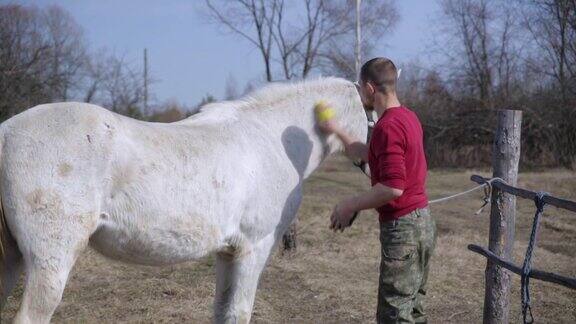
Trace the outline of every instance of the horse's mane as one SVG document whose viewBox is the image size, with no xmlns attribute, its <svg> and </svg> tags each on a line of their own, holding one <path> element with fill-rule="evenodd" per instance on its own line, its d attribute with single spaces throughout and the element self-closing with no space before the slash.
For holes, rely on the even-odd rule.
<svg viewBox="0 0 576 324">
<path fill-rule="evenodd" d="M 342 91 L 351 86 L 351 82 L 341 78 L 331 77 L 325 77 L 312 80 L 307 80 L 295 82 L 282 82 L 272 83 L 260 89 L 254 91 L 237 100 L 212 103 L 204 105 L 200 109 L 200 113 L 204 114 L 213 112 L 219 114 L 231 109 L 240 110 L 254 110 L 261 109 L 272 106 L 280 101 L 289 100 L 296 96 L 300 96 L 308 94 L 317 94 L 327 90 L 338 91 Z"/>
</svg>

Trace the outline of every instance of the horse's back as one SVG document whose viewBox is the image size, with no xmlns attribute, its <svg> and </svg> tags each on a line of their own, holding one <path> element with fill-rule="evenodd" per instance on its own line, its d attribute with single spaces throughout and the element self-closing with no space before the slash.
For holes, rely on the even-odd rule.
<svg viewBox="0 0 576 324">
<path fill-rule="evenodd" d="M 101 173 L 105 167 L 105 162 L 110 156 L 114 136 L 116 119 L 115 115 L 104 109 L 90 104 L 74 103 L 58 103 L 38 106 L 13 117 L 0 125 L 0 134 L 2 142 L 1 163 L 1 169 L 4 177 L 13 180 L 19 177 L 26 179 L 25 183 L 34 183 L 55 186 L 69 186 L 74 184 L 69 182 L 81 174 L 85 180 L 90 180 L 87 176 Z"/>
</svg>

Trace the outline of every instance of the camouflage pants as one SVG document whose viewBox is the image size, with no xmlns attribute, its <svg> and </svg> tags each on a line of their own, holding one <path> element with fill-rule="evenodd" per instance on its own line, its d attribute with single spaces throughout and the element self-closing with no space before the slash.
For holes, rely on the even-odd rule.
<svg viewBox="0 0 576 324">
<path fill-rule="evenodd" d="M 429 262 L 436 243 L 436 225 L 431 216 L 428 208 L 418 209 L 395 221 L 384 222 L 380 223 L 381 260 L 378 298 L 377 323 L 426 323 L 426 315 L 424 311 L 424 299 L 426 292 L 426 285 L 429 268 Z"/>
</svg>

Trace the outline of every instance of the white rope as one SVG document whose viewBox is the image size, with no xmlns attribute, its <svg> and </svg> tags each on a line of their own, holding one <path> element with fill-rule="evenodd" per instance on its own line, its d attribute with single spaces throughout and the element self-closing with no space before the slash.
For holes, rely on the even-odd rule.
<svg viewBox="0 0 576 324">
<path fill-rule="evenodd" d="M 458 193 L 445 197 L 432 200 L 429 200 L 428 204 L 432 204 L 441 202 L 449 200 L 466 194 L 473 192 L 490 184 L 490 182 L 495 179 L 491 179 L 491 180 L 472 188 L 462 192 Z"/>
<path fill-rule="evenodd" d="M 496 181 L 500 181 L 505 182 L 500 178 L 496 177 L 486 181 L 486 182 L 477 186 L 462 192 L 458 193 L 445 197 L 432 200 L 429 200 L 428 204 L 433 204 L 450 200 L 457 197 L 462 196 L 475 191 L 481 188 L 486 188 L 485 192 L 484 203 L 480 209 L 475 213 L 476 215 L 482 212 L 483 208 L 489 203 L 490 195 L 492 187 L 492 182 Z"/>
<path fill-rule="evenodd" d="M 483 209 L 489 202 L 492 185 L 491 187 L 492 182 L 496 181 L 500 181 L 505 182 L 504 180 L 498 177 L 495 177 L 488 180 L 484 183 L 472 188 L 462 192 L 449 196 L 428 201 L 428 204 L 433 204 L 450 200 L 457 197 L 462 196 L 475 191 L 481 188 L 486 188 L 489 190 L 485 191 L 484 203 L 482 206 L 475 214 L 479 214 Z M 354 162 L 354 165 L 360 169 L 368 178 L 372 177 L 365 171 L 364 167 L 367 163 L 362 161 L 360 162 Z"/>
</svg>

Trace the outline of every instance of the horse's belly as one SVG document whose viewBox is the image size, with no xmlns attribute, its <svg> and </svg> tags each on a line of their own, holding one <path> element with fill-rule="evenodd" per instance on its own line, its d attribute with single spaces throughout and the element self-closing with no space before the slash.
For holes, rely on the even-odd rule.
<svg viewBox="0 0 576 324">
<path fill-rule="evenodd" d="M 148 265 L 168 265 L 198 259 L 220 248 L 222 244 L 220 232 L 216 226 L 202 222 L 191 220 L 168 220 L 163 224 L 158 223 L 106 221 L 99 228 L 90 238 L 90 245 L 96 250 L 108 257 L 122 261 Z"/>
</svg>

